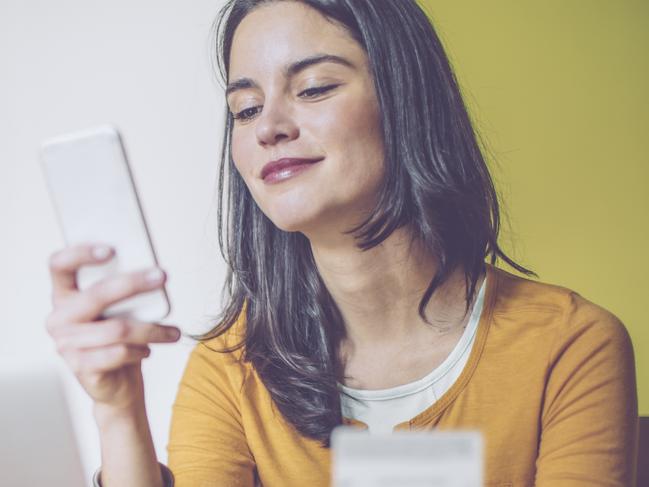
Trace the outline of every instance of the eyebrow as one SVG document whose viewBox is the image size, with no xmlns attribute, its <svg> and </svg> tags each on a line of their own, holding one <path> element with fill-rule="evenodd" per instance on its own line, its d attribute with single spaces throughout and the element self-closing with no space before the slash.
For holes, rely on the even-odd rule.
<svg viewBox="0 0 649 487">
<path fill-rule="evenodd" d="M 357 68 L 354 64 L 348 60 L 340 56 L 328 54 L 318 54 L 296 61 L 285 67 L 283 71 L 285 78 L 290 78 L 309 67 L 320 63 L 329 62 L 339 64 L 353 69 Z M 259 86 L 255 81 L 250 78 L 240 78 L 228 84 L 225 94 L 226 97 L 232 93 L 239 90 L 251 88 L 258 88 Z"/>
</svg>

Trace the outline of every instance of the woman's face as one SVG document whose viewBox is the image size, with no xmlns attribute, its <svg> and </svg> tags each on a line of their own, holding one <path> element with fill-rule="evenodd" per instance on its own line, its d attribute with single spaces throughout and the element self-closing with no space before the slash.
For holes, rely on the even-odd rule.
<svg viewBox="0 0 649 487">
<path fill-rule="evenodd" d="M 237 168 L 258 205 L 274 224 L 285 231 L 301 231 L 307 235 L 330 230 L 345 230 L 361 221 L 373 207 L 383 176 L 383 146 L 378 104 L 366 54 L 360 45 L 343 28 L 333 24 L 315 10 L 298 2 L 280 1 L 261 6 L 246 16 L 235 31 L 231 51 L 227 98 L 229 108 L 235 117 L 232 138 L 232 157 Z"/>
</svg>

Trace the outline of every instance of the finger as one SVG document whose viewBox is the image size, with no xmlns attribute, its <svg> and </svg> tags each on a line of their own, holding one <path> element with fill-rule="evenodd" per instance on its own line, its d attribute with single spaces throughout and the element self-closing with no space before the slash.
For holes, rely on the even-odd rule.
<svg viewBox="0 0 649 487">
<path fill-rule="evenodd" d="M 159 268 L 116 275 L 103 279 L 84 290 L 72 296 L 66 307 L 56 311 L 56 321 L 64 323 L 79 323 L 97 321 L 108 306 L 140 293 L 151 291 L 162 286 L 166 279 L 165 273 Z M 155 280 L 149 279 L 150 272 L 156 270 L 159 278 Z"/>
<path fill-rule="evenodd" d="M 145 345 L 149 343 L 161 343 L 176 342 L 180 337 L 180 331 L 178 327 L 121 319 L 111 319 L 99 322 L 68 326 L 64 332 L 58 334 L 56 342 L 59 353 L 64 354 L 66 350 L 102 347 L 123 343 L 129 345 Z"/>
<path fill-rule="evenodd" d="M 89 244 L 81 244 L 67 247 L 51 255 L 49 261 L 49 266 L 53 287 L 52 289 L 53 301 L 77 291 L 76 273 L 82 265 L 93 264 L 98 264 L 107 260 L 114 255 L 114 250 L 110 247 L 105 245 Z"/>
<path fill-rule="evenodd" d="M 150 355 L 150 349 L 148 346 L 116 344 L 112 346 L 78 350 L 69 352 L 64 357 L 75 374 L 80 374 L 101 372 L 105 372 L 121 368 L 126 365 L 137 363 Z"/>
</svg>

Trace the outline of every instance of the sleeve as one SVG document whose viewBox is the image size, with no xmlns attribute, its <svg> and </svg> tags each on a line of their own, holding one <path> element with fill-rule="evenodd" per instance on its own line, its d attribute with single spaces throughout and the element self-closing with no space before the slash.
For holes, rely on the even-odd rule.
<svg viewBox="0 0 649 487">
<path fill-rule="evenodd" d="M 255 480 L 255 464 L 248 446 L 242 423 L 239 402 L 242 383 L 240 368 L 232 353 L 223 353 L 212 349 L 204 342 L 199 342 L 191 353 L 181 380 L 173 407 L 168 447 L 168 464 L 175 478 L 175 487 L 253 487 Z"/>
<path fill-rule="evenodd" d="M 172 472 L 164 464 L 160 463 L 159 464 L 161 471 L 163 482 L 163 487 L 174 487 L 174 478 Z M 95 471 L 95 472 L 92 478 L 92 487 L 102 487 L 101 480 L 101 467 Z"/>
<path fill-rule="evenodd" d="M 638 416 L 634 356 L 631 340 L 625 327 L 614 315 L 574 294 L 573 305 L 564 318 L 563 330 L 558 337 L 551 355 L 541 421 L 541 433 L 535 486 L 540 487 L 586 486 L 635 487 L 638 432 Z"/>
</svg>

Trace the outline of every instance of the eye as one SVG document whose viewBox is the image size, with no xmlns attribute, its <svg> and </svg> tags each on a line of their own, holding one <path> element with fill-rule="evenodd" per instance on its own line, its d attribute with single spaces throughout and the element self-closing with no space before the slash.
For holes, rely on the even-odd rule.
<svg viewBox="0 0 649 487">
<path fill-rule="evenodd" d="M 233 118 L 236 120 L 240 120 L 244 121 L 248 120 L 258 113 L 258 110 L 262 107 L 260 106 L 254 106 L 256 107 L 251 107 L 243 110 L 239 112 L 233 114 Z"/>
<path fill-rule="evenodd" d="M 312 99 L 333 89 L 340 85 L 335 84 L 333 85 L 329 85 L 318 87 L 309 88 L 299 93 L 298 96 L 308 99 Z M 260 105 L 258 106 L 250 107 L 236 113 L 232 114 L 234 119 L 243 122 L 247 121 L 251 119 L 260 112 L 263 107 L 264 106 Z"/>
<path fill-rule="evenodd" d="M 299 96 L 307 98 L 313 98 L 319 95 L 329 91 L 335 88 L 340 85 L 328 85 L 325 86 L 309 88 L 299 93 L 298 97 Z"/>
</svg>

